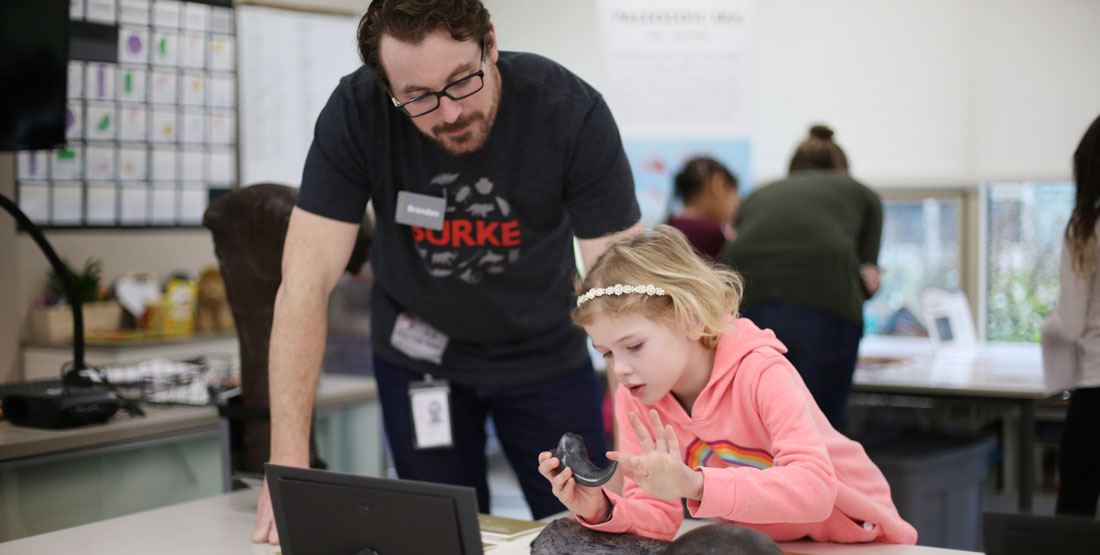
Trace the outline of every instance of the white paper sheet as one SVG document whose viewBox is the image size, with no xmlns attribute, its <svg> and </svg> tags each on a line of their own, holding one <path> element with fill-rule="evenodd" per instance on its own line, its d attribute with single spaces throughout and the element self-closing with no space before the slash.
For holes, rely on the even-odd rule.
<svg viewBox="0 0 1100 555">
<path fill-rule="evenodd" d="M 49 167 L 50 151 L 44 150 L 36 151 L 19 151 L 17 154 L 17 176 L 20 181 L 42 181 L 47 179 L 49 174 Z"/>
<path fill-rule="evenodd" d="M 206 31 L 210 29 L 211 6 L 194 2 L 185 2 L 183 8 L 183 15 L 182 28 L 198 31 Z"/>
<path fill-rule="evenodd" d="M 206 99 L 206 77 L 204 73 L 191 71 L 183 74 L 180 80 L 180 103 L 186 106 L 204 106 Z"/>
<path fill-rule="evenodd" d="M 150 117 L 151 119 L 151 138 L 153 142 L 164 143 L 173 143 L 178 142 L 178 119 L 176 110 L 173 108 L 165 108 L 157 107 L 152 110 Z"/>
<path fill-rule="evenodd" d="M 78 102 L 68 102 L 66 106 L 66 138 L 72 140 L 78 140 L 83 138 L 84 122 L 84 114 L 83 105 Z"/>
<path fill-rule="evenodd" d="M 148 28 L 140 28 L 124 26 L 119 29 L 118 39 L 119 41 L 119 55 L 118 59 L 120 63 L 145 64 L 149 63 L 150 57 L 150 49 L 149 47 L 150 35 Z"/>
<path fill-rule="evenodd" d="M 83 160 L 84 148 L 78 145 L 73 147 L 51 151 L 50 176 L 52 180 L 80 180 L 83 176 Z"/>
<path fill-rule="evenodd" d="M 154 0 L 152 16 L 154 26 L 160 27 L 179 28 L 181 21 L 182 3 L 176 0 Z"/>
<path fill-rule="evenodd" d="M 84 74 L 84 62 L 76 61 L 70 61 L 68 64 L 67 87 L 67 98 L 83 98 Z"/>
<path fill-rule="evenodd" d="M 148 139 L 148 110 L 145 105 L 126 105 L 125 103 L 120 111 L 119 122 L 120 127 L 119 133 L 120 140 L 125 141 L 146 142 Z"/>
<path fill-rule="evenodd" d="M 99 100 L 110 101 L 115 99 L 116 69 L 117 65 L 93 62 L 87 64 L 85 70 L 85 81 L 84 88 L 85 98 L 92 100 Z"/>
<path fill-rule="evenodd" d="M 185 109 L 181 115 L 180 121 L 181 135 L 181 142 L 185 144 L 194 144 L 198 145 L 206 142 L 206 115 L 204 111 L 195 109 Z"/>
<path fill-rule="evenodd" d="M 119 19 L 120 23 L 140 25 L 149 25 L 151 18 L 151 9 L 149 0 L 119 0 Z"/>
<path fill-rule="evenodd" d="M 145 225 L 148 221 L 148 191 L 146 185 L 136 183 L 132 185 L 123 185 L 120 191 L 120 222 L 127 225 Z"/>
<path fill-rule="evenodd" d="M 20 209 L 31 221 L 37 224 L 47 224 L 49 221 L 50 210 L 49 209 L 49 185 L 46 183 L 21 183 L 19 186 L 19 197 L 18 201 Z"/>
<path fill-rule="evenodd" d="M 178 75 L 176 71 L 172 70 L 153 70 L 150 75 L 150 102 L 157 104 L 176 104 L 178 86 Z"/>
<path fill-rule="evenodd" d="M 148 164 L 149 152 L 147 146 L 142 145 L 138 146 L 125 146 L 119 149 L 119 179 L 125 181 L 146 181 L 148 178 Z"/>
<path fill-rule="evenodd" d="M 241 159 L 241 178 L 243 183 L 274 182 L 296 185 L 300 182 L 303 165 L 311 141 L 317 116 L 341 77 L 354 71 L 362 65 L 357 55 L 356 37 L 358 17 L 300 13 L 253 6 L 238 6 L 237 15 L 240 103 L 239 111 L 241 135 L 238 139 Z"/>
<path fill-rule="evenodd" d="M 50 222 L 55 225 L 76 225 L 82 223 L 83 209 L 83 194 L 80 182 L 59 182 L 53 184 Z"/>
<path fill-rule="evenodd" d="M 88 102 L 85 116 L 85 136 L 91 140 L 115 140 L 118 136 L 117 111 L 114 104 L 95 103 Z"/>
<path fill-rule="evenodd" d="M 90 182 L 87 189 L 86 223 L 100 225 L 111 225 L 116 223 L 117 217 L 118 191 L 114 184 L 109 182 Z"/>
<path fill-rule="evenodd" d="M 234 55 L 234 47 L 231 36 L 225 35 L 212 35 L 209 41 L 209 61 L 208 68 L 217 71 L 231 71 L 235 68 Z"/>
<path fill-rule="evenodd" d="M 144 69 L 140 68 L 123 67 L 119 70 L 118 95 L 119 100 L 129 102 L 145 102 L 147 95 L 148 72 Z"/>
<path fill-rule="evenodd" d="M 174 181 L 179 178 L 178 169 L 178 149 L 173 146 L 154 146 L 152 151 L 151 160 L 151 178 L 155 181 Z"/>
<path fill-rule="evenodd" d="M 206 51 L 207 41 L 205 33 L 190 31 L 184 31 L 180 37 L 180 66 L 186 68 L 201 69 L 206 66 Z"/>
<path fill-rule="evenodd" d="M 181 158 L 181 179 L 188 181 L 206 181 L 206 153 L 202 149 L 192 148 L 186 148 L 182 151 Z"/>
<path fill-rule="evenodd" d="M 100 23 L 115 23 L 117 19 L 116 12 L 116 0 L 87 0 L 85 8 L 85 18 L 89 21 Z"/>
<path fill-rule="evenodd" d="M 117 178 L 117 153 L 118 149 L 115 145 L 101 144 L 89 144 L 86 150 L 85 154 L 87 161 L 86 171 L 88 180 L 112 180 Z"/>
<path fill-rule="evenodd" d="M 208 192 L 204 184 L 200 183 L 185 183 L 180 191 L 180 223 L 193 225 L 197 224 L 201 224 L 202 218 L 205 212 L 207 205 Z"/>
<path fill-rule="evenodd" d="M 176 66 L 179 62 L 178 57 L 179 37 L 177 31 L 168 31 L 157 28 L 154 31 L 151 46 L 151 58 L 153 65 L 160 66 Z"/>
<path fill-rule="evenodd" d="M 151 192 L 151 207 L 150 222 L 154 224 L 164 225 L 176 223 L 177 196 L 177 192 L 174 188 L 168 189 L 159 189 L 154 187 Z"/>
</svg>

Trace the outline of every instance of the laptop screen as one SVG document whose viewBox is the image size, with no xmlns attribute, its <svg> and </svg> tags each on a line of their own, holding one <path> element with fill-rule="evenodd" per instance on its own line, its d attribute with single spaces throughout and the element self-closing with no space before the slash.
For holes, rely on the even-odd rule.
<svg viewBox="0 0 1100 555">
<path fill-rule="evenodd" d="M 470 555 L 483 553 L 477 517 L 476 493 L 473 488 L 413 481 L 357 476 L 317 470 L 285 467 L 269 464 L 265 466 L 283 554 L 386 555 L 405 553 L 429 553 L 445 555 Z"/>
</svg>

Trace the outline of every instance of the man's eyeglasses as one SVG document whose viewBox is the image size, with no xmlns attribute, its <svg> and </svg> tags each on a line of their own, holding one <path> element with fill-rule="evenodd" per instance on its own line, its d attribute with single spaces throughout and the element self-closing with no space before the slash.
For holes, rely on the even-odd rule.
<svg viewBox="0 0 1100 555">
<path fill-rule="evenodd" d="M 456 101 L 466 98 L 480 91 L 484 84 L 484 71 L 486 52 L 485 44 L 483 40 L 482 45 L 480 70 L 448 84 L 441 90 L 437 92 L 429 92 L 406 101 L 400 102 L 391 95 L 391 100 L 395 108 L 399 108 L 410 117 L 419 117 L 436 110 L 440 103 L 440 97 L 445 96 Z"/>
</svg>

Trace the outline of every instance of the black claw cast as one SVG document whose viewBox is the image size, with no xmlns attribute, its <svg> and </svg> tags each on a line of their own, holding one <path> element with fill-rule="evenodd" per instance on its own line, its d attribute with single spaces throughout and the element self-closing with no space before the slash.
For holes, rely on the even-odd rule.
<svg viewBox="0 0 1100 555">
<path fill-rule="evenodd" d="M 588 455 L 587 449 L 581 436 L 577 434 L 567 432 L 560 439 L 558 445 L 551 454 L 560 461 L 557 471 L 563 471 L 567 466 L 573 470 L 573 475 L 578 484 L 589 487 L 597 487 L 607 482 L 616 471 L 618 463 L 614 461 L 604 469 L 600 469 L 593 464 Z"/>
</svg>

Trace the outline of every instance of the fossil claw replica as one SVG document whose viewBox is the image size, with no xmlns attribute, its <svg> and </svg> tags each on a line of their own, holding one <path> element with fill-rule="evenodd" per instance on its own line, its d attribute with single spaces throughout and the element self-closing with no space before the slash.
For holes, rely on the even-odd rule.
<svg viewBox="0 0 1100 555">
<path fill-rule="evenodd" d="M 560 439 L 558 445 L 551 454 L 560 461 L 557 471 L 563 471 L 567 466 L 572 469 L 574 478 L 579 485 L 590 487 L 597 487 L 607 482 L 616 471 L 618 463 L 614 461 L 604 469 L 597 468 L 589 458 L 587 450 L 582 437 L 578 434 L 566 432 Z"/>
</svg>

